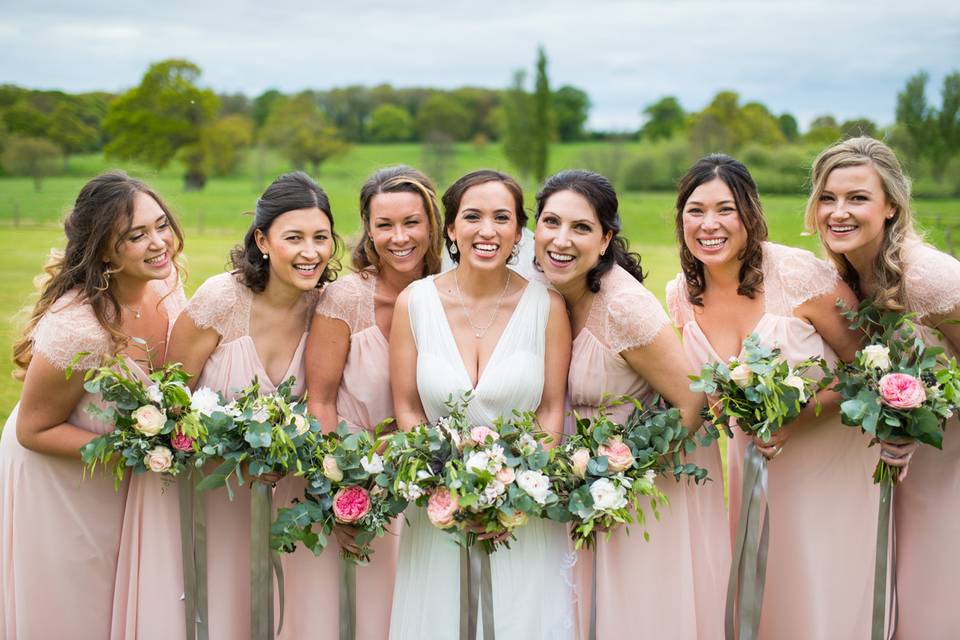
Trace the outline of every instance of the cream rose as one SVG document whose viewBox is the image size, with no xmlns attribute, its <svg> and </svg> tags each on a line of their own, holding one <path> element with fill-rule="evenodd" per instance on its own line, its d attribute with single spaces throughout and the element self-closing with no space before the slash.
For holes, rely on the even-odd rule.
<svg viewBox="0 0 960 640">
<path fill-rule="evenodd" d="M 526 525 L 528 521 L 528 516 L 523 512 L 518 510 L 514 511 L 513 515 L 508 515 L 502 510 L 497 513 L 498 522 L 507 529 L 514 529 Z"/>
<path fill-rule="evenodd" d="M 783 382 L 787 386 L 793 387 L 799 391 L 799 398 L 800 402 L 806 402 L 806 385 L 803 379 L 795 374 L 791 374 L 786 377 Z"/>
<path fill-rule="evenodd" d="M 594 509 L 597 511 L 610 511 L 623 508 L 627 506 L 626 491 L 623 487 L 616 484 L 607 478 L 600 478 L 593 483 L 590 487 L 590 493 L 594 503 Z"/>
<path fill-rule="evenodd" d="M 515 473 L 512 468 L 507 466 L 503 466 L 495 475 L 496 479 L 504 485 L 509 485 L 515 481 Z"/>
<path fill-rule="evenodd" d="M 334 456 L 329 454 L 324 456 L 322 463 L 323 475 L 334 482 L 340 482 L 343 478 L 343 471 L 340 469 Z"/>
<path fill-rule="evenodd" d="M 588 463 L 591 458 L 591 455 L 589 450 L 585 448 L 578 448 L 571 456 L 571 464 L 573 472 L 577 477 L 584 478 L 586 477 Z"/>
<path fill-rule="evenodd" d="M 361 457 L 360 462 L 363 469 L 369 474 L 374 475 L 380 473 L 384 470 L 384 464 L 383 459 L 379 454 L 374 452 L 369 457 L 365 456 Z"/>
<path fill-rule="evenodd" d="M 518 486 L 522 489 L 539 504 L 544 505 L 550 493 L 550 479 L 540 471 L 526 470 L 517 474 L 516 481 Z"/>
<path fill-rule="evenodd" d="M 862 352 L 864 364 L 868 367 L 876 368 L 885 371 L 889 370 L 891 366 L 889 348 L 883 345 L 869 345 L 864 348 Z"/>
<path fill-rule="evenodd" d="M 165 415 L 155 405 L 144 405 L 135 410 L 132 415 L 133 419 L 136 421 L 135 426 L 136 430 L 148 436 L 155 436 L 161 431 L 166 421 Z"/>
<path fill-rule="evenodd" d="M 303 435 L 309 431 L 310 427 L 309 421 L 303 414 L 294 414 L 292 419 L 296 435 L 299 436 Z"/>
<path fill-rule="evenodd" d="M 742 388 L 748 387 L 752 374 L 752 372 L 746 364 L 741 364 L 730 371 L 730 377 L 736 384 Z"/>
<path fill-rule="evenodd" d="M 161 446 L 157 446 L 147 452 L 144 459 L 144 463 L 151 471 L 159 473 L 167 471 L 171 468 L 173 461 L 173 453 L 167 447 Z"/>
</svg>

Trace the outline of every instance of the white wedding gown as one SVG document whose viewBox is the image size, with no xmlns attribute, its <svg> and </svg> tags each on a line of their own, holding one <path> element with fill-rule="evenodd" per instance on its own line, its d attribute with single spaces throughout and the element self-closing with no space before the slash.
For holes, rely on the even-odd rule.
<svg viewBox="0 0 960 640">
<path fill-rule="evenodd" d="M 576 636 L 574 591 L 571 578 L 571 565 L 575 561 L 564 525 L 532 518 L 526 526 L 518 530 L 510 549 L 502 549 L 491 555 L 495 636 L 497 640 L 570 640 Z M 390 640 L 456 640 L 459 628 L 459 549 L 451 535 L 431 525 L 423 509 L 412 507 L 406 513 L 409 523 L 402 534 L 391 621 Z M 530 281 L 479 379 L 466 413 L 471 425 L 491 425 L 496 417 L 512 415 L 512 410 L 533 411 L 539 406 L 544 382 L 544 342 L 550 303 L 546 287 Z M 411 284 L 408 308 L 418 354 L 417 383 L 424 410 L 430 422 L 448 414 L 445 402 L 471 388 L 471 378 L 465 368 L 432 277 Z"/>
</svg>

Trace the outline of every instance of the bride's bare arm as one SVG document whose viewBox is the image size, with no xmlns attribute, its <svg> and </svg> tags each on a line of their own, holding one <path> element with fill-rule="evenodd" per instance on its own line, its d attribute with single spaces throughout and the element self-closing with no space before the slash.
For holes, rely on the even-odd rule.
<svg viewBox="0 0 960 640">
<path fill-rule="evenodd" d="M 390 375 L 396 423 L 399 429 L 408 430 L 427 421 L 420 399 L 417 387 L 417 350 L 410 322 L 408 308 L 408 290 L 404 290 L 396 300 L 390 335 Z"/>
<path fill-rule="evenodd" d="M 571 330 L 563 299 L 558 293 L 550 291 L 550 312 L 546 329 L 544 371 L 544 384 L 541 402 L 537 410 L 537 417 L 542 429 L 554 438 L 553 444 L 557 443 L 563 432 L 563 424 L 567 378 L 571 352 Z"/>
</svg>

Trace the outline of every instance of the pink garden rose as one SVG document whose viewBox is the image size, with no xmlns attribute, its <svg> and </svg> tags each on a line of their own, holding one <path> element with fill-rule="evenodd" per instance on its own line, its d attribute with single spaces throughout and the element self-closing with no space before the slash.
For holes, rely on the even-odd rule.
<svg viewBox="0 0 960 640">
<path fill-rule="evenodd" d="M 499 469 L 495 475 L 496 479 L 505 485 L 508 485 L 514 482 L 515 478 L 515 473 L 511 467 L 504 466 Z"/>
<path fill-rule="evenodd" d="M 337 521 L 346 524 L 351 524 L 356 522 L 366 515 L 372 506 L 368 492 L 363 487 L 357 486 L 351 486 L 340 489 L 335 495 L 333 501 L 333 511 Z"/>
<path fill-rule="evenodd" d="M 175 450 L 183 452 L 192 451 L 193 449 L 194 440 L 181 431 L 176 430 L 171 438 L 171 444 Z"/>
<path fill-rule="evenodd" d="M 486 426 L 476 426 L 471 429 L 470 434 L 471 440 L 476 444 L 484 444 L 489 437 L 493 441 L 498 440 L 500 436 L 496 431 Z"/>
<path fill-rule="evenodd" d="M 173 454 L 168 448 L 161 446 L 157 446 L 146 452 L 144 459 L 144 464 L 151 471 L 158 473 L 166 472 L 171 468 L 173 461 Z"/>
<path fill-rule="evenodd" d="M 614 473 L 618 473 L 626 470 L 633 466 L 635 459 L 628 445 L 618 438 L 613 438 L 598 448 L 598 455 L 607 457 L 609 470 Z"/>
<path fill-rule="evenodd" d="M 443 529 L 448 528 L 455 523 L 455 515 L 459 509 L 459 503 L 458 498 L 454 495 L 445 487 L 439 487 L 432 492 L 428 500 L 427 509 L 427 514 L 429 519 L 434 526 Z"/>
<path fill-rule="evenodd" d="M 158 408 L 153 405 L 145 405 L 140 407 L 133 412 L 131 417 L 135 420 L 134 426 L 136 430 L 148 436 L 155 436 L 161 431 L 166 421 L 166 417 Z"/>
<path fill-rule="evenodd" d="M 926 391 L 921 381 L 911 375 L 900 373 L 891 373 L 883 376 L 879 381 L 879 391 L 883 404 L 895 409 L 913 409 L 922 405 L 926 398 Z"/>
</svg>

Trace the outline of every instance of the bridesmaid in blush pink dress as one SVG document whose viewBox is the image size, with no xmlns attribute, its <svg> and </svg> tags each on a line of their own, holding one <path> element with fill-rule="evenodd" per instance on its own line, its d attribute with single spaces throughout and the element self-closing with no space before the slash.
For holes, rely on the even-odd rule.
<svg viewBox="0 0 960 640">
<path fill-rule="evenodd" d="M 677 227 L 683 271 L 667 288 L 667 302 L 675 321 L 682 330 L 685 351 L 693 364 L 722 361 L 741 353 L 742 340 L 754 332 L 764 345 L 779 346 L 789 362 L 822 356 L 829 362 L 852 358 L 858 346 L 858 336 L 847 329 L 834 304 L 838 297 L 855 306 L 856 299 L 831 266 L 805 251 L 765 242 L 767 231 L 755 184 L 745 166 L 725 155 L 713 155 L 699 160 L 681 180 L 677 203 Z M 869 638 L 873 566 L 873 545 L 879 493 L 870 476 L 877 457 L 866 448 L 869 440 L 856 430 L 840 425 L 836 394 L 821 391 L 822 413 L 816 418 L 813 403 L 767 444 L 756 441 L 759 451 L 768 457 L 769 551 L 759 637 L 764 639 Z M 728 446 L 730 525 L 734 530 L 740 515 L 743 458 L 748 439 L 737 431 Z"/>
<path fill-rule="evenodd" d="M 610 182 L 598 174 L 572 169 L 550 177 L 537 197 L 536 257 L 547 278 L 565 298 L 574 333 L 569 381 L 569 396 L 572 409 L 582 416 L 594 416 L 607 395 L 629 395 L 649 406 L 655 392 L 680 409 L 685 425 L 692 431 L 702 426 L 699 412 L 705 398 L 689 390 L 689 372 L 680 342 L 659 302 L 643 285 L 638 255 L 628 252 L 626 241 L 621 238 L 617 196 Z M 626 637 L 640 620 L 645 636 L 684 639 L 721 637 L 724 585 L 730 556 L 719 451 L 715 446 L 697 451 L 689 460 L 708 469 L 713 481 L 701 486 L 662 477 L 656 483 L 669 499 L 658 522 L 648 513 L 649 542 L 644 541 L 639 527 L 615 530 L 609 540 L 601 538 L 596 549 L 596 621 L 598 638 Z M 591 553 L 583 550 L 578 561 L 578 586 L 582 637 L 588 637 L 591 603 Z M 634 407 L 626 403 L 610 410 L 614 419 L 624 421 Z"/>
<path fill-rule="evenodd" d="M 183 247 L 182 235 L 168 209 L 146 185 L 117 171 L 97 176 L 84 186 L 64 224 L 68 243 L 62 256 L 55 256 L 45 269 L 50 278 L 43 284 L 26 329 L 13 350 L 19 378 L 25 382 L 20 401 L 7 420 L 0 441 L 0 638 L 7 640 L 46 640 L 52 638 L 99 640 L 109 637 L 116 571 L 127 482 L 115 491 L 112 477 L 99 471 L 84 478 L 79 448 L 114 427 L 89 415 L 90 405 L 106 408 L 100 397 L 83 391 L 84 371 L 99 366 L 104 359 L 120 353 L 133 373 L 144 379 L 152 364 L 162 362 L 169 328 L 184 302 L 175 258 Z M 129 339 L 134 336 L 144 339 L 147 349 Z M 73 375 L 67 380 L 64 371 L 73 363 Z"/>
<path fill-rule="evenodd" d="M 243 242 L 231 254 L 234 271 L 209 278 L 196 292 L 174 328 L 168 360 L 182 362 L 186 370 L 197 374 L 196 385 L 209 387 L 224 394 L 229 399 L 257 378 L 263 393 L 269 393 L 290 376 L 296 376 L 295 395 L 305 392 L 304 353 L 307 333 L 321 286 L 335 277 L 335 263 L 330 262 L 339 244 L 326 193 L 304 173 L 297 172 L 278 177 L 258 199 L 254 220 Z M 231 502 L 223 489 L 206 493 L 209 624 L 209 638 L 231 640 L 250 636 L 250 528 L 249 485 L 244 486 Z M 141 556 L 140 581 L 150 580 L 153 573 L 180 571 L 178 540 L 176 519 L 170 526 L 166 545 Z M 314 585 L 312 607 L 326 611 L 326 627 L 314 629 L 312 638 L 335 638 L 337 631 L 337 566 L 331 562 L 327 584 Z M 302 479 L 287 477 L 280 480 L 273 501 L 278 508 L 303 491 Z M 182 632 L 171 623 L 162 627 L 165 637 Z M 287 610 L 288 618 L 295 621 L 299 611 Z M 176 557 L 159 555 L 176 547 Z M 160 606 L 152 602 L 140 602 L 143 608 Z M 158 616 L 157 611 L 140 615 Z"/>
<path fill-rule="evenodd" d="M 825 250 L 844 278 L 861 296 L 873 299 L 881 308 L 916 312 L 921 335 L 928 343 L 943 346 L 952 358 L 960 353 L 960 262 L 924 243 L 913 227 L 909 181 L 892 151 L 883 143 L 868 137 L 849 139 L 824 151 L 815 162 L 812 175 L 813 190 L 806 209 L 806 226 L 819 234 Z M 960 624 L 960 611 L 952 597 L 955 577 L 960 571 L 960 560 L 951 551 L 960 537 L 960 516 L 955 507 L 960 501 L 960 440 L 955 419 L 947 428 L 942 450 L 914 444 L 884 443 L 882 457 L 891 464 L 903 466 L 909 462 L 909 474 L 903 474 L 895 492 L 896 559 L 897 597 L 899 603 L 897 637 L 938 640 L 956 637 Z"/>
<path fill-rule="evenodd" d="M 365 429 L 372 432 L 376 426 L 394 415 L 389 374 L 389 333 L 396 296 L 414 280 L 439 271 L 442 236 L 434 186 L 426 176 L 411 167 L 399 166 L 377 171 L 360 189 L 360 210 L 363 234 L 353 254 L 353 265 L 357 272 L 336 281 L 324 290 L 307 340 L 306 361 L 309 408 L 328 432 L 342 420 L 353 430 Z M 396 519 L 385 536 L 374 541 L 371 564 L 356 568 L 357 594 L 362 603 L 362 615 L 357 618 L 356 639 L 381 640 L 388 635 L 402 519 Z M 284 571 L 291 588 L 291 608 L 303 613 L 285 624 L 281 637 L 305 638 L 324 621 L 313 619 L 325 613 L 308 605 L 315 598 L 312 586 L 325 579 L 314 575 L 324 572 L 330 558 L 340 552 L 335 544 L 323 553 L 324 563 L 310 558 L 309 551 L 301 550 L 289 557 Z M 347 546 L 351 541 L 349 530 L 337 532 Z"/>
</svg>

